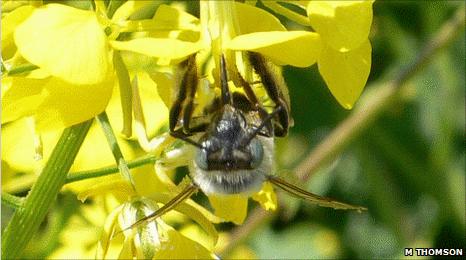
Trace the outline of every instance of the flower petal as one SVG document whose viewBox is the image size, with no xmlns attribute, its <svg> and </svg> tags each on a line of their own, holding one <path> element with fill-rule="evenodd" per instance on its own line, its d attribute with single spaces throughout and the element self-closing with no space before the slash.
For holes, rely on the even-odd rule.
<svg viewBox="0 0 466 260">
<path fill-rule="evenodd" d="M 154 259 L 215 259 L 215 255 L 200 244 L 186 237 L 171 227 L 166 224 L 158 222 L 164 233 L 164 242 L 163 240 L 159 249 L 158 249 L 153 258 Z"/>
<path fill-rule="evenodd" d="M 158 8 L 153 18 L 154 22 L 159 26 L 163 26 L 163 28 L 171 30 L 185 30 L 200 31 L 200 22 L 198 18 L 186 12 L 184 12 L 176 8 L 163 4 L 158 7 Z"/>
<path fill-rule="evenodd" d="M 281 23 L 278 18 L 266 11 L 262 9 L 250 5 L 237 2 L 234 2 L 235 4 L 237 19 L 238 24 L 239 22 L 239 30 L 238 34 L 246 34 L 256 32 L 279 31 L 286 31 L 286 29 Z"/>
<path fill-rule="evenodd" d="M 125 20 L 130 17 L 133 13 L 153 3 L 152 1 L 130 0 L 121 5 L 115 12 L 112 17 L 112 21 L 118 21 Z"/>
<path fill-rule="evenodd" d="M 253 199 L 259 202 L 262 207 L 266 210 L 276 210 L 277 206 L 277 197 L 274 191 L 273 187 L 269 182 L 265 182 L 261 190 L 253 195 L 252 198 Z"/>
<path fill-rule="evenodd" d="M 113 79 L 109 79 L 98 84 L 86 85 L 73 85 L 55 77 L 51 77 L 44 86 L 44 91 L 45 99 L 37 109 L 36 116 L 37 127 L 38 131 L 48 130 L 67 127 L 84 121 L 89 119 L 104 111 L 110 98 L 114 84 Z"/>
<path fill-rule="evenodd" d="M 132 189 L 128 182 L 120 179 L 113 180 L 108 179 L 108 180 L 103 182 L 99 182 L 89 187 L 83 191 L 77 194 L 78 200 L 85 202 L 89 197 L 93 197 L 104 194 L 108 193 L 112 193 L 112 195 L 119 196 L 123 199 L 126 199 L 130 197 L 135 195 L 135 193 Z M 111 176 L 114 177 L 116 176 Z"/>
<path fill-rule="evenodd" d="M 276 31 L 272 32 L 260 32 L 241 35 L 234 38 L 228 43 L 226 44 L 226 48 L 233 50 L 252 51 L 260 53 L 272 60 L 275 63 L 279 65 L 290 65 L 298 67 L 307 67 L 316 62 L 322 48 L 320 36 L 317 33 L 302 31 L 283 32 Z"/>
<path fill-rule="evenodd" d="M 102 233 L 100 239 L 97 244 L 96 257 L 98 259 L 105 259 L 107 254 L 115 227 L 117 223 L 118 217 L 118 216 L 121 212 L 123 205 L 121 205 L 112 211 L 107 217 L 105 221 Z"/>
<path fill-rule="evenodd" d="M 368 37 L 372 21 L 372 6 L 373 0 L 367 1 L 310 1 L 307 7 L 308 16 L 312 27 L 321 35 L 323 40 L 327 42 L 333 48 L 342 52 L 351 50 L 361 45 Z"/>
<path fill-rule="evenodd" d="M 140 38 L 127 41 L 111 41 L 112 47 L 118 50 L 122 50 L 131 51 L 153 57 L 159 58 L 158 65 L 169 65 L 173 59 L 175 63 L 200 50 L 201 48 L 201 44 L 178 40 L 174 39 L 152 38 Z"/>
<path fill-rule="evenodd" d="M 119 22 L 122 31 L 147 31 L 147 37 L 158 38 L 166 38 L 182 40 L 182 41 L 195 42 L 200 39 L 200 22 L 198 18 L 188 13 L 167 5 L 160 5 L 152 19 L 136 20 L 130 20 Z"/>
<path fill-rule="evenodd" d="M 42 91 L 44 86 L 48 80 L 19 77 L 7 77 L 2 79 L 2 105 L 1 103 L 2 111 L 2 117 L 1 122 L 4 123 L 12 121 L 24 116 L 28 116 L 33 114 L 44 100 L 44 96 Z"/>
<path fill-rule="evenodd" d="M 5 60 L 11 58 L 16 50 L 13 37 L 14 35 L 14 31 L 18 25 L 22 23 L 33 11 L 35 8 L 32 6 L 28 5 L 26 6 L 22 6 L 14 10 L 10 13 L 1 18 L 1 24 L 2 31 L 1 38 L 1 42 L 2 58 Z"/>
<path fill-rule="evenodd" d="M 208 197 L 211 205 L 215 211 L 215 215 L 227 221 L 231 221 L 238 225 L 243 223 L 246 217 L 247 213 L 248 197 L 240 195 L 209 195 Z"/>
<path fill-rule="evenodd" d="M 107 78 L 112 70 L 111 57 L 105 35 L 97 20 L 95 13 L 74 8 L 59 4 L 48 4 L 41 8 L 37 8 L 28 19 L 18 26 L 15 32 L 15 42 L 21 55 L 30 62 L 44 69 L 52 75 L 60 78 L 71 83 L 80 84 L 93 84 L 101 82 Z"/>
<path fill-rule="evenodd" d="M 333 95 L 342 106 L 347 109 L 351 109 L 354 104 L 360 95 L 365 85 L 369 75 L 371 66 L 371 47 L 369 39 L 358 48 L 347 52 L 339 52 L 328 46 L 323 50 L 318 62 L 319 71 Z"/>
<path fill-rule="evenodd" d="M 211 246 L 213 247 L 216 243 L 218 238 L 218 234 L 213 224 L 211 223 L 219 223 L 220 219 L 198 204 L 191 200 L 187 200 L 178 205 L 174 210 L 175 210 L 189 217 L 201 226 L 204 231 L 208 234 L 211 239 Z M 150 198 L 158 202 L 166 203 L 172 199 L 172 198 L 178 194 L 173 194 L 169 195 L 165 193 L 154 193 Z"/>
</svg>

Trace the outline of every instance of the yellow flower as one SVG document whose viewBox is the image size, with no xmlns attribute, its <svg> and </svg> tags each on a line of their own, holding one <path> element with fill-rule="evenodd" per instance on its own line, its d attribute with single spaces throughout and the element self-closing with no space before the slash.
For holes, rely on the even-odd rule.
<svg viewBox="0 0 466 260">
<path fill-rule="evenodd" d="M 36 121 L 38 131 L 60 129 L 86 120 L 93 117 L 104 110 L 110 98 L 113 87 L 113 68 L 110 51 L 105 34 L 98 21 L 94 12 L 82 10 L 58 4 L 51 4 L 36 8 L 25 6 L 17 9 L 6 17 L 14 15 L 22 9 L 27 10 L 29 15 L 26 19 L 24 10 L 20 22 L 13 24 L 10 30 L 14 30 L 14 40 L 18 54 L 29 62 L 41 68 L 26 76 L 11 76 L 2 78 L 2 109 L 6 112 L 2 124 L 24 116 L 33 115 Z M 10 35 L 6 35 L 2 40 L 8 41 Z"/>
<path fill-rule="evenodd" d="M 128 230 L 124 230 L 142 217 L 146 216 L 158 209 L 158 206 L 150 200 L 146 199 L 138 199 L 124 204 L 115 209 L 107 218 L 102 236 L 99 242 L 97 251 L 96 258 L 100 259 L 107 258 L 131 259 L 135 257 L 139 259 L 212 259 L 216 256 L 210 251 L 200 244 L 183 235 L 168 225 L 160 218 L 145 225 Z M 117 256 L 111 256 L 107 254 L 111 244 L 116 242 L 122 234 L 118 232 L 123 231 L 124 241 L 120 251 Z"/>
<path fill-rule="evenodd" d="M 115 70 L 113 62 L 114 49 L 132 51 L 146 54 L 159 58 L 161 65 L 179 60 L 200 49 L 199 44 L 170 38 L 159 38 L 145 37 L 127 41 L 115 41 L 120 32 L 139 29 L 155 29 L 150 26 L 162 24 L 170 25 L 176 23 L 174 19 L 167 21 L 163 11 L 148 23 L 143 23 L 140 28 L 133 28 L 134 24 L 127 22 L 126 18 L 139 7 L 138 1 L 129 1 L 119 8 L 111 20 L 104 15 L 102 10 L 92 11 L 83 10 L 60 4 L 48 4 L 38 8 L 27 6 L 20 7 L 2 19 L 2 24 L 8 26 L 7 34 L 2 35 L 2 46 L 9 56 L 17 48 L 17 54 L 5 64 L 12 64 L 11 70 L 23 58 L 40 69 L 40 73 L 34 71 L 29 75 L 8 76 L 2 78 L 2 109 L 6 112 L 2 118 L 2 124 L 24 116 L 33 115 L 37 122 L 37 131 L 60 129 L 87 120 L 104 111 L 109 100 L 114 86 Z M 168 29 L 177 30 L 185 24 L 174 25 Z M 185 15 L 187 20 L 192 20 L 191 15 Z M 124 65 L 116 62 L 117 69 Z M 173 12 L 168 6 L 164 9 Z M 13 35 L 15 46 L 12 46 Z M 116 72 L 121 74 L 121 69 Z"/>
<path fill-rule="evenodd" d="M 350 109 L 358 99 L 366 83 L 371 68 L 371 47 L 368 37 L 372 19 L 372 1 L 307 1 L 307 11 L 309 24 L 316 32 L 300 31 L 285 31 L 284 27 L 271 15 L 255 7 L 237 3 L 236 7 L 238 20 L 247 22 L 239 23 L 238 30 L 241 34 L 235 37 L 226 45 L 227 49 L 259 52 L 279 65 L 288 65 L 300 67 L 308 67 L 317 61 L 320 72 L 330 90 L 340 104 L 346 109 Z M 264 24 L 271 25 L 266 28 L 257 24 Z M 298 5 L 304 4 L 298 1 Z M 282 13 L 280 8 L 277 12 Z"/>
<path fill-rule="evenodd" d="M 310 1 L 307 7 L 307 11 L 310 23 L 317 33 L 321 35 L 324 47 L 318 61 L 319 71 L 333 95 L 344 108 L 350 109 L 359 97 L 365 85 L 370 72 L 371 62 L 371 46 L 368 37 L 372 21 L 372 6 L 373 0 L 367 1 Z"/>
</svg>

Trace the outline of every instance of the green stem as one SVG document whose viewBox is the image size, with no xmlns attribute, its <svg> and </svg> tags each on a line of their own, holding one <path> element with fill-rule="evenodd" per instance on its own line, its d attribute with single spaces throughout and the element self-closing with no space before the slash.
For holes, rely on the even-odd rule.
<svg viewBox="0 0 466 260">
<path fill-rule="evenodd" d="M 117 173 L 119 171 L 118 166 L 109 166 L 101 168 L 92 170 L 69 173 L 65 182 L 66 184 L 74 182 L 91 178 L 99 177 L 104 176 L 111 174 Z M 147 155 L 142 157 L 141 157 L 131 161 L 127 161 L 127 165 L 129 169 L 135 168 L 143 165 L 156 162 L 156 157 L 153 155 Z"/>
<path fill-rule="evenodd" d="M 135 188 L 134 183 L 132 179 L 126 162 L 117 141 L 107 115 L 105 111 L 97 116 L 97 119 L 103 131 L 111 150 L 116 162 L 118 166 L 119 171 L 124 179 L 130 182 L 134 190 Z"/>
<path fill-rule="evenodd" d="M 17 66 L 13 68 L 9 71 L 8 72 L 8 76 L 11 76 L 20 74 L 30 72 L 34 70 L 39 68 L 39 67 L 33 64 L 23 64 L 18 66 Z"/>
<path fill-rule="evenodd" d="M 16 210 L 11 220 L 3 233 L 2 242 L 2 259 L 10 259 L 19 258 L 33 235 L 38 229 L 46 214 L 52 204 L 55 200 L 58 193 L 66 180 L 66 176 L 72 164 L 91 125 L 93 120 L 90 120 L 65 129 L 40 175 L 33 186 L 24 203 L 24 207 Z"/>
<path fill-rule="evenodd" d="M 2 192 L 1 197 L 2 204 L 3 204 L 12 208 L 15 209 L 21 208 L 22 205 L 24 201 L 24 199 L 5 192 Z"/>
</svg>

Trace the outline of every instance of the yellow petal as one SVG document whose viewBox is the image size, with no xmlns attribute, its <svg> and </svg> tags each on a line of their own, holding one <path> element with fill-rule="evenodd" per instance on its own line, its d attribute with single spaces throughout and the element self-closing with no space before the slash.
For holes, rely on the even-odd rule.
<svg viewBox="0 0 466 260">
<path fill-rule="evenodd" d="M 200 22 L 198 18 L 188 13 L 167 5 L 160 5 L 152 19 L 138 20 L 130 20 L 119 23 L 122 31 L 147 31 L 147 37 L 158 38 L 165 38 L 176 39 L 184 41 L 193 42 L 198 41 L 200 37 Z"/>
<path fill-rule="evenodd" d="M 237 21 L 239 25 L 239 30 L 238 34 L 246 34 L 256 32 L 279 31 L 286 31 L 286 29 L 281 23 L 278 18 L 266 11 L 262 9 L 246 4 L 235 2 L 236 13 L 237 17 Z"/>
<path fill-rule="evenodd" d="M 172 61 L 175 62 L 179 61 L 196 52 L 201 49 L 201 45 L 198 43 L 187 42 L 174 39 L 152 38 L 140 38 L 127 41 L 111 41 L 112 47 L 118 50 L 122 50 L 131 51 L 153 57 L 159 58 L 158 65 L 169 65 Z"/>
<path fill-rule="evenodd" d="M 44 100 L 44 96 L 42 91 L 44 86 L 48 81 L 48 80 L 19 77 L 7 77 L 2 79 L 2 105 L 2 117 L 1 122 L 4 123 L 12 121 L 24 116 L 28 116 L 33 114 Z"/>
<path fill-rule="evenodd" d="M 154 2 L 152 1 L 130 0 L 121 5 L 115 12 L 112 17 L 112 21 L 118 21 L 125 20 L 135 12 Z"/>
<path fill-rule="evenodd" d="M 44 155 L 43 160 L 38 161 L 34 159 L 35 152 L 34 147 L 34 134 L 33 129 L 31 129 L 30 118 L 23 118 L 2 126 L 1 136 L 2 142 L 1 146 L 2 162 L 6 162 L 14 171 L 32 175 L 35 178 L 31 181 L 34 181 L 36 176 L 33 173 L 40 169 L 44 164 L 59 137 L 59 132 L 54 135 L 49 133 L 41 137 L 44 143 L 50 140 L 53 142 L 49 146 L 45 146 L 43 151 Z M 28 185 L 32 184 L 33 182 L 28 183 L 30 184 L 25 183 Z"/>
<path fill-rule="evenodd" d="M 361 45 L 368 37 L 372 21 L 372 6 L 373 0 L 367 1 L 310 1 L 307 8 L 307 12 L 312 27 L 321 35 L 323 40 L 327 42 L 333 48 L 342 52 L 351 50 Z"/>
<path fill-rule="evenodd" d="M 135 194 L 128 182 L 120 179 L 115 179 L 116 176 L 112 176 L 114 179 L 112 182 L 111 180 L 103 182 L 102 181 L 97 183 L 91 187 L 88 187 L 85 191 L 81 192 L 77 195 L 78 200 L 81 200 L 82 202 L 86 201 L 88 197 L 91 197 L 105 194 L 106 193 L 111 193 L 114 195 L 122 195 L 121 197 L 125 198 Z"/>
<path fill-rule="evenodd" d="M 252 198 L 260 203 L 261 206 L 266 210 L 276 210 L 277 206 L 277 198 L 272 186 L 269 182 L 265 182 L 261 190 L 253 195 Z"/>
<path fill-rule="evenodd" d="M 49 4 L 43 7 L 38 8 L 21 24 L 17 28 L 15 32 L 15 42 L 21 55 L 30 62 L 44 69 L 52 75 L 60 78 L 68 82 L 78 84 L 93 84 L 101 82 L 107 78 L 113 69 L 107 41 L 104 33 L 97 20 L 95 13 L 74 8 L 59 4 Z"/>
<path fill-rule="evenodd" d="M 64 128 L 82 122 L 91 118 L 104 111 L 111 96 L 114 83 L 112 78 L 106 80 L 97 84 L 87 85 L 74 85 L 53 77 L 44 85 L 45 99 L 36 111 L 37 129 L 41 131 L 59 128 Z"/>
<path fill-rule="evenodd" d="M 130 238 L 126 238 L 126 236 L 124 242 L 118 257 L 118 259 L 123 259 L 121 260 L 130 259 L 134 259 L 135 255 L 136 255 L 134 251 L 133 253 L 133 240 Z M 106 258 L 109 259 L 111 258 Z"/>
<path fill-rule="evenodd" d="M 157 87 L 157 91 L 161 99 L 167 108 L 171 107 L 172 100 L 172 87 L 174 83 L 173 79 L 169 74 L 160 72 L 151 72 L 149 75 L 152 80 L 156 83 Z"/>
<path fill-rule="evenodd" d="M 198 225 L 192 224 L 185 224 L 179 231 L 180 233 L 189 238 L 199 243 L 203 246 L 209 250 L 213 251 L 216 245 L 211 243 L 212 240 L 210 236 L 204 232 L 203 231 Z"/>
<path fill-rule="evenodd" d="M 365 85 L 369 75 L 371 66 L 371 46 L 368 40 L 358 48 L 347 52 L 339 52 L 328 46 L 323 50 L 318 62 L 319 71 L 333 95 L 342 106 L 347 109 L 351 109 L 356 101 L 359 97 Z"/>
<path fill-rule="evenodd" d="M 164 242 L 163 240 L 159 249 L 158 249 L 153 258 L 154 259 L 215 259 L 215 255 L 200 244 L 186 237 L 171 227 L 163 223 L 159 223 L 160 227 L 164 230 Z"/>
<path fill-rule="evenodd" d="M 213 224 L 211 223 L 219 223 L 220 219 L 198 204 L 189 199 L 178 205 L 174 210 L 175 210 L 189 217 L 201 226 L 204 231 L 208 234 L 211 240 L 212 247 L 216 244 L 218 238 L 218 234 Z M 167 203 L 178 194 L 170 194 L 156 192 L 150 198 L 158 202 Z"/>
<path fill-rule="evenodd" d="M 13 34 L 17 26 L 21 23 L 32 13 L 35 8 L 32 6 L 28 5 L 17 8 L 10 13 L 1 18 L 1 24 L 2 31 L 1 38 L 1 42 L 2 58 L 5 60 L 11 58 L 16 50 L 14 43 Z"/>
<path fill-rule="evenodd" d="M 260 32 L 241 35 L 236 37 L 226 44 L 226 48 L 233 50 L 238 50 L 245 51 L 245 50 L 257 52 L 262 54 L 270 59 L 275 63 L 279 65 L 290 65 L 298 67 L 307 67 L 316 62 L 322 47 L 320 36 L 316 33 L 303 31 L 281 32 L 276 31 L 274 32 Z"/>
<path fill-rule="evenodd" d="M 147 73 L 138 73 L 137 75 L 139 83 L 139 89 L 140 93 L 141 101 L 144 111 L 144 117 L 146 121 L 146 129 L 147 133 L 152 135 L 159 131 L 161 127 L 165 126 L 168 121 L 168 109 L 160 95 L 159 89 L 163 87 L 164 88 L 172 88 L 173 81 L 166 78 L 161 81 L 153 81 Z"/>
<path fill-rule="evenodd" d="M 230 221 L 238 225 L 243 223 L 246 217 L 247 213 L 248 197 L 240 195 L 209 195 L 208 197 L 211 205 L 215 211 L 215 215 L 225 220 L 226 221 Z"/>
<path fill-rule="evenodd" d="M 98 259 L 105 259 L 109 248 L 114 230 L 117 223 L 118 217 L 121 211 L 123 206 L 119 206 L 119 207 L 115 209 L 110 213 L 106 219 L 101 237 L 97 244 L 96 257 Z"/>
<path fill-rule="evenodd" d="M 159 26 L 161 26 L 166 29 L 173 30 L 187 30 L 200 31 L 200 22 L 198 18 L 186 12 L 184 12 L 176 8 L 167 5 L 162 4 L 158 8 L 153 18 L 154 22 Z"/>
</svg>

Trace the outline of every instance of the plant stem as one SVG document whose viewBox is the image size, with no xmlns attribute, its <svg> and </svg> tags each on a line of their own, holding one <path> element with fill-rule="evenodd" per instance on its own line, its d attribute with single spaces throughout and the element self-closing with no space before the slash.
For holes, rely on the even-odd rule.
<svg viewBox="0 0 466 260">
<path fill-rule="evenodd" d="M 2 192 L 1 194 L 1 198 L 2 204 L 3 204 L 10 207 L 14 209 L 20 209 L 24 201 L 24 199 L 20 197 L 15 196 L 6 192 Z"/>
<path fill-rule="evenodd" d="M 110 166 L 86 171 L 73 172 L 69 173 L 67 177 L 65 182 L 66 184 L 74 182 L 91 178 L 99 177 L 111 174 L 117 173 L 119 170 L 118 166 Z M 129 169 L 135 168 L 143 165 L 151 163 L 155 163 L 157 159 L 154 155 L 145 155 L 145 156 L 126 162 Z"/>
<path fill-rule="evenodd" d="M 23 64 L 14 68 L 9 71 L 8 72 L 8 76 L 11 76 L 23 73 L 26 73 L 34 70 L 40 67 L 37 66 L 32 64 Z"/>
<path fill-rule="evenodd" d="M 430 61 L 434 55 L 454 39 L 465 26 L 465 9 L 463 4 L 451 19 L 447 21 L 432 39 L 425 46 L 412 64 L 397 73 L 394 79 L 375 89 L 372 94 L 366 93 L 365 95 L 369 97 L 362 100 L 356 110 L 323 140 L 295 169 L 295 173 L 303 182 L 307 180 L 321 167 L 333 159 L 339 154 L 369 126 L 389 107 L 396 101 L 405 86 L 407 81 L 413 77 L 418 71 Z M 252 219 L 248 218 L 244 224 L 236 228 L 232 232 L 232 236 L 230 242 L 231 246 L 228 246 L 218 252 L 221 258 L 225 258 L 242 241 L 253 232 L 260 223 L 266 222 L 272 214 L 271 212 L 261 213 L 262 209 L 258 207 L 249 214 L 256 217 Z M 249 224 L 252 221 L 254 225 Z"/>
<path fill-rule="evenodd" d="M 2 259 L 8 259 L 19 258 L 33 235 L 38 229 L 48 210 L 56 198 L 58 193 L 66 180 L 66 176 L 72 164 L 91 125 L 93 120 L 88 121 L 72 126 L 64 130 L 48 161 L 24 202 L 24 207 L 16 210 L 11 220 L 5 230 L 2 239 Z"/>
<path fill-rule="evenodd" d="M 130 182 L 131 186 L 135 189 L 134 183 L 130 174 L 129 169 L 117 141 L 107 115 L 106 112 L 103 112 L 97 116 L 97 120 L 99 123 L 103 131 L 118 167 L 120 173 L 124 179 Z"/>
</svg>

